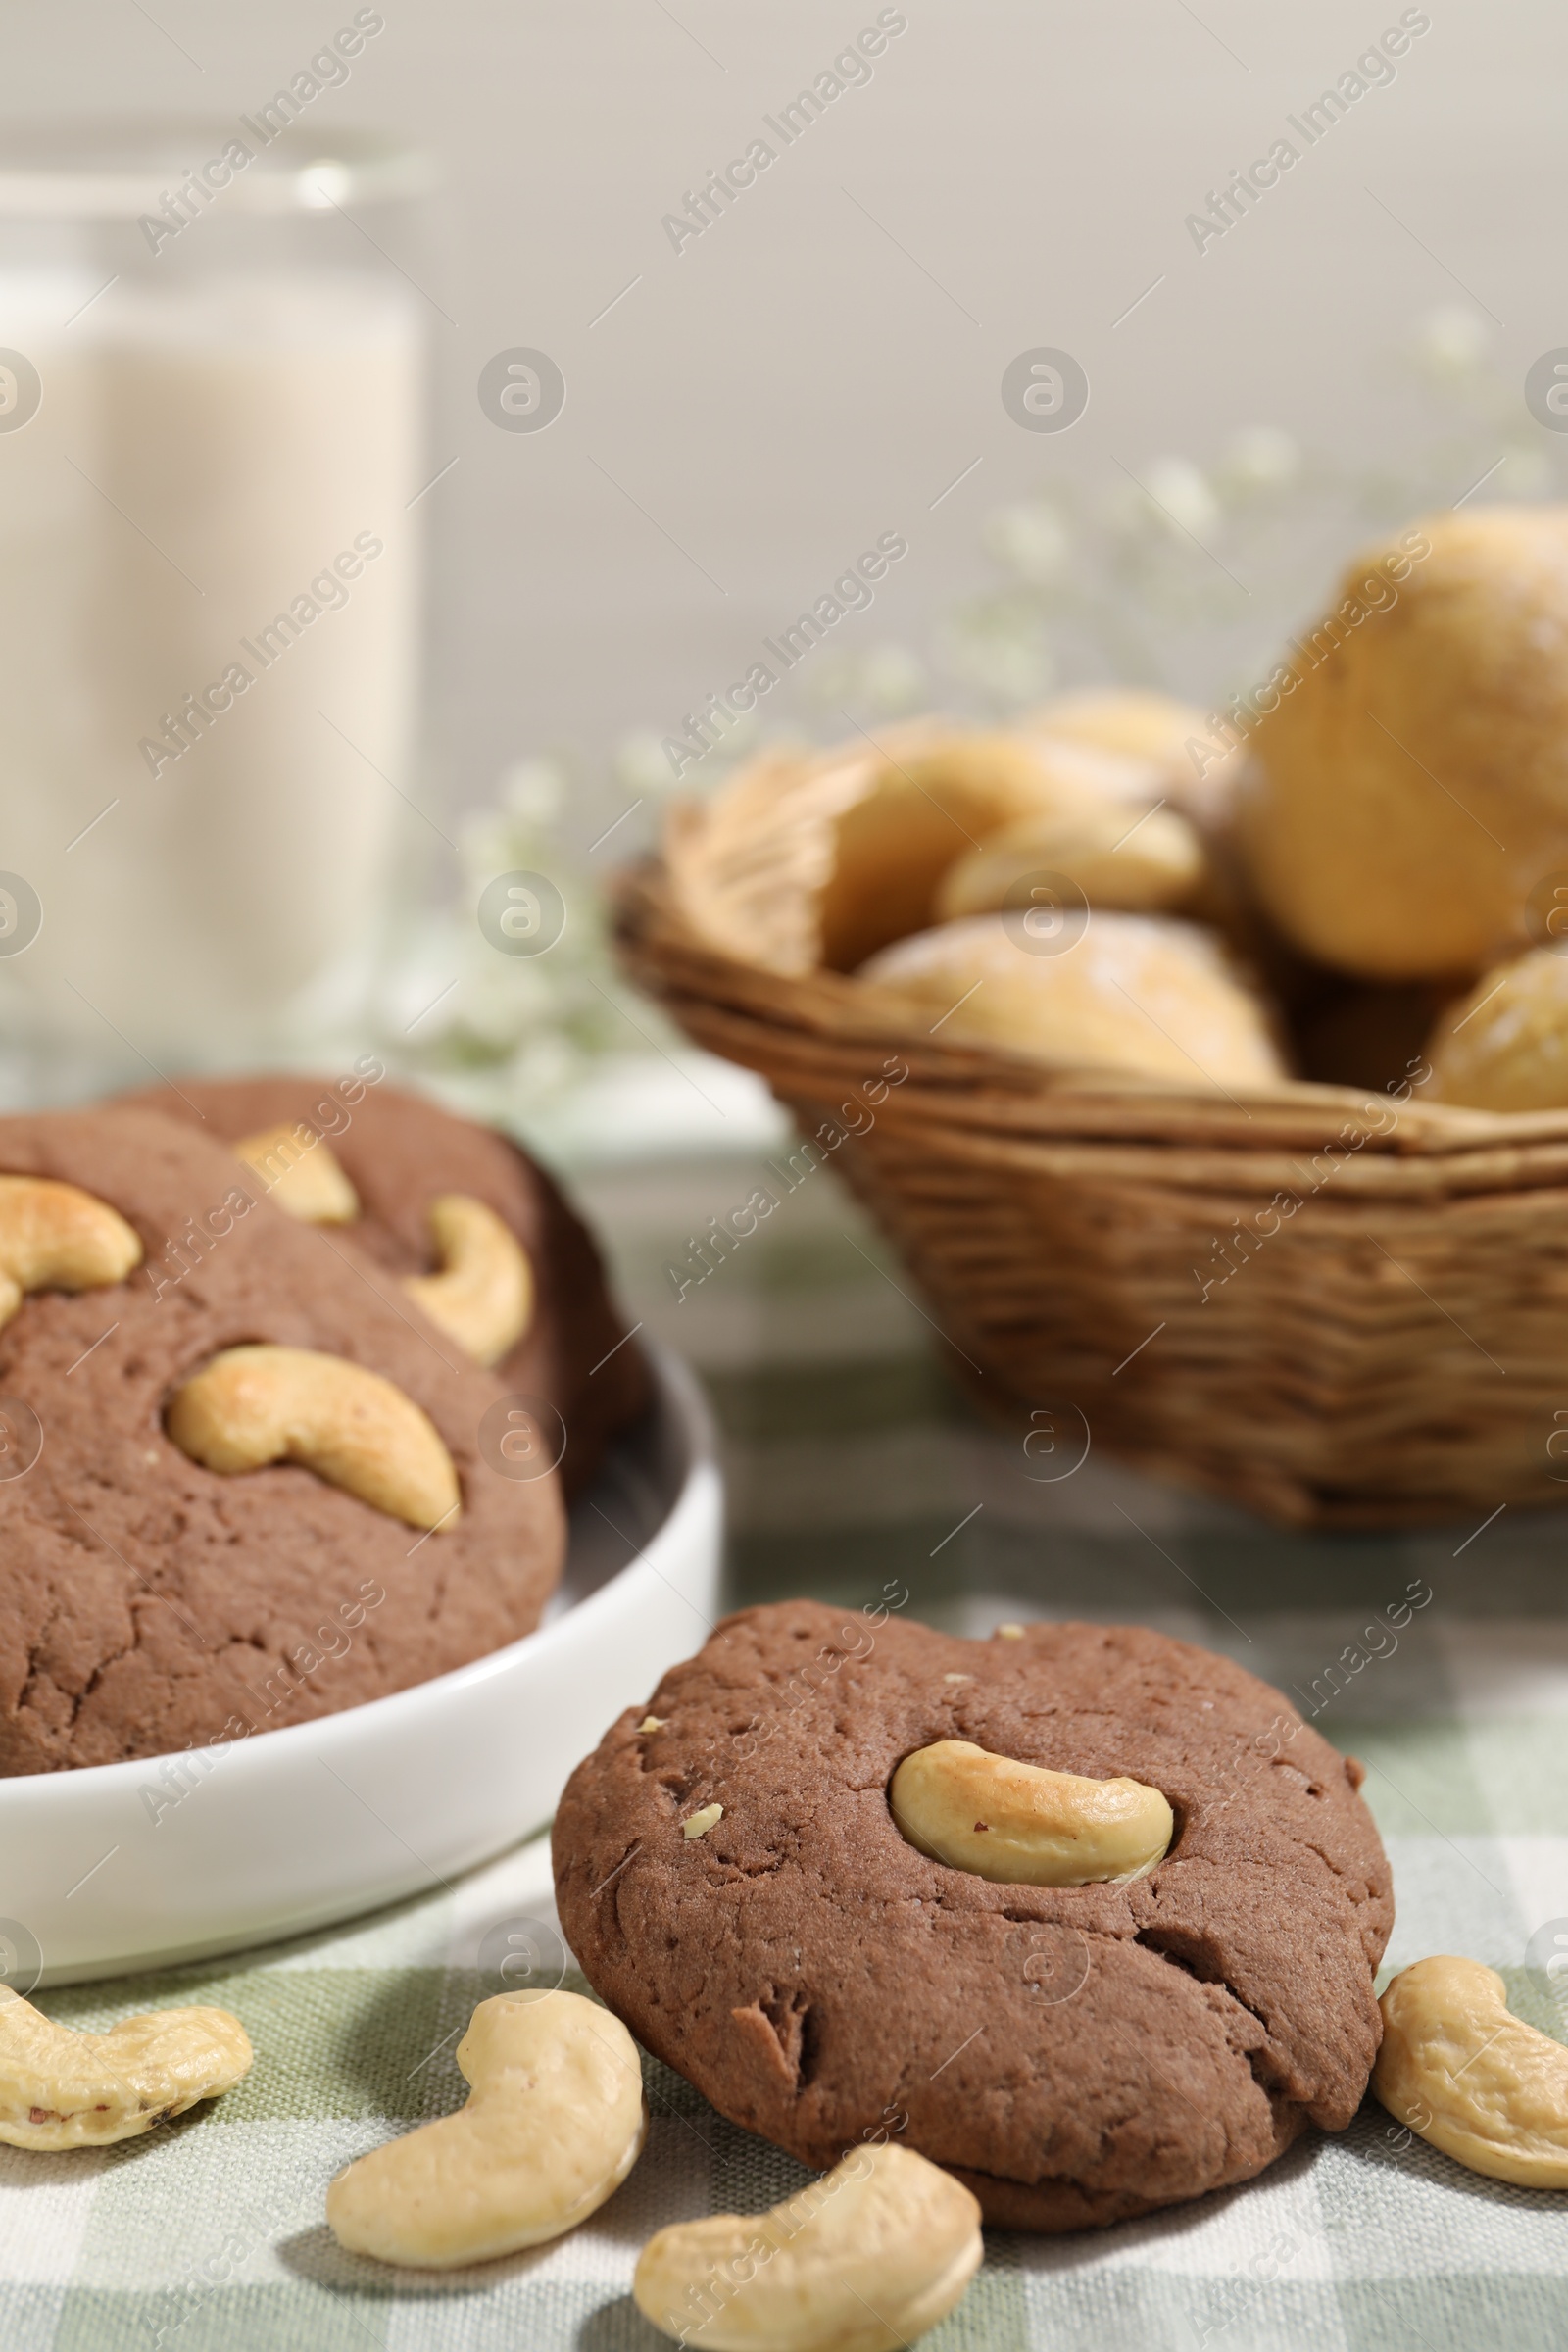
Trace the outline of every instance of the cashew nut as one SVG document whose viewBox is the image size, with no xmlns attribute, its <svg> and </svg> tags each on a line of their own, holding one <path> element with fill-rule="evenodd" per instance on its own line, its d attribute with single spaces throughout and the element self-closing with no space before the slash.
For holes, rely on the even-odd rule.
<svg viewBox="0 0 1568 2352">
<path fill-rule="evenodd" d="M 167 2009 L 122 2021 L 107 2034 L 79 2033 L 55 2024 L 9 1987 L 0 1985 L 0 2141 L 24 2148 L 51 2150 L 103 2145 L 148 2132 L 168 2117 L 183 2113 L 199 2100 L 220 2094 L 247 2074 L 253 2062 L 252 2046 L 240 2020 L 220 2008 Z"/>
<path fill-rule="evenodd" d="M 46 1289 L 79 1292 L 120 1283 L 142 1259 L 140 1237 L 112 1206 L 76 1186 L 52 1179 L 0 1174 L 0 1328 L 15 1315 L 24 1295 Z"/>
<path fill-rule="evenodd" d="M 1061 1886 L 1141 1879 L 1166 1854 L 1175 1828 L 1171 1808 L 1161 1791 L 1126 1777 L 1102 1781 L 1043 1769 L 989 1752 L 966 1740 L 943 1740 L 913 1752 L 901 1763 L 893 1777 L 890 1799 L 895 1822 L 906 1838 L 932 1858 L 995 1882 Z"/>
<path fill-rule="evenodd" d="M 1471 1959 L 1441 1955 L 1422 1960 L 1398 1974 L 1382 1994 L 1383 2040 L 1371 2082 L 1376 2095 L 1392 2115 L 1464 2166 L 1488 2177 L 1527 2186 L 1568 2188 L 1568 2047 L 1509 2013 L 1503 1981 L 1494 1971 Z"/>
<path fill-rule="evenodd" d="M 559 1990 L 497 1995 L 478 2004 L 455 2055 L 472 2093 L 464 2109 L 368 2152 L 336 2176 L 326 2193 L 326 2219 L 341 2245 L 393 2264 L 443 2269 L 491 2259 L 554 2238 L 575 2226 L 605 2202 L 631 2170 L 644 2143 L 647 2122 L 637 2045 L 618 2019 L 580 1995 Z"/>
<path fill-rule="evenodd" d="M 978 2200 L 953 2177 L 911 2150 L 887 2144 L 856 2148 L 831 2172 L 760 2217 L 721 2215 L 664 2229 L 645 2246 L 635 2269 L 632 2293 L 640 2310 L 660 2330 L 711 2352 L 892 2352 L 910 2343 L 956 2308 L 983 2257 Z"/>
<path fill-rule="evenodd" d="M 405 1278 L 404 1289 L 470 1358 L 487 1367 L 498 1362 L 524 1334 L 532 1318 L 535 1287 L 529 1259 L 510 1228 L 482 1201 L 463 1194 L 440 1195 L 429 1206 L 429 1223 L 441 1268 L 433 1275 Z"/>
<path fill-rule="evenodd" d="M 370 1505 L 420 1529 L 432 1529 L 453 1517 L 461 1503 L 457 1474 L 447 1447 L 426 1416 L 401 1390 L 379 1375 L 336 1355 L 280 1346 L 248 1345 L 221 1351 L 175 1393 L 166 1412 L 169 1437 L 192 1459 L 222 1475 L 251 1471 L 280 1460 L 296 1461 Z"/>
<path fill-rule="evenodd" d="M 278 1208 L 300 1221 L 310 1223 L 351 1223 L 360 1215 L 360 1204 L 354 1188 L 334 1153 L 314 1129 L 303 1123 L 284 1123 L 241 1139 L 230 1146 L 235 1154 L 260 1177 Z"/>
</svg>

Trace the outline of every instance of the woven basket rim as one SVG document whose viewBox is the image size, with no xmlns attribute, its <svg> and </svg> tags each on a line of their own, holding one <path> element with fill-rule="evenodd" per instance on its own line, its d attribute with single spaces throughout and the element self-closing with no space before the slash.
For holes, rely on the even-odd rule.
<svg viewBox="0 0 1568 2352">
<path fill-rule="evenodd" d="M 721 1051 L 772 1080 L 782 1065 L 797 1064 L 801 1095 L 810 1101 L 823 1083 L 830 1094 L 847 1080 L 827 1064 L 873 1053 L 894 1054 L 908 1065 L 906 1101 L 919 1100 L 923 1115 L 1014 1132 L 1045 1126 L 1054 1137 L 1109 1133 L 1176 1143 L 1277 1148 L 1332 1140 L 1351 1117 L 1397 1109 L 1388 1131 L 1362 1138 L 1366 1148 L 1432 1156 L 1498 1151 L 1528 1158 L 1533 1147 L 1546 1147 L 1554 1160 L 1568 1140 L 1568 1111 L 1494 1112 L 1302 1079 L 1216 1093 L 1180 1089 L 1123 1072 L 1052 1067 L 999 1047 L 945 1040 L 902 1022 L 867 1001 L 853 978 L 823 969 L 796 976 L 741 959 L 707 937 L 682 908 L 666 861 L 653 854 L 612 876 L 610 893 L 615 941 L 631 972 L 688 1027 L 723 1028 Z"/>
</svg>

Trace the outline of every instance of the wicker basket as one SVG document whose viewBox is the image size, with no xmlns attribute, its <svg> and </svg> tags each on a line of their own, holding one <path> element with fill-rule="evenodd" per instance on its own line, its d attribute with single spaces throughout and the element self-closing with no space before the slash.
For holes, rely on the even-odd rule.
<svg viewBox="0 0 1568 2352">
<path fill-rule="evenodd" d="M 665 859 L 621 878 L 616 928 L 626 966 L 698 1043 L 760 1073 L 889 1232 L 924 1292 L 953 1368 L 993 1415 L 1028 1427 L 1031 1412 L 1083 1414 L 1095 1445 L 1155 1475 L 1223 1494 L 1281 1524 L 1348 1528 L 1414 1524 L 1568 1499 L 1568 1113 L 1500 1116 L 1309 1083 L 1231 1099 L 1068 1072 L 891 1024 L 853 981 L 821 969 L 789 976 L 749 963 L 689 918 L 682 848 L 703 818 L 686 813 Z"/>
</svg>

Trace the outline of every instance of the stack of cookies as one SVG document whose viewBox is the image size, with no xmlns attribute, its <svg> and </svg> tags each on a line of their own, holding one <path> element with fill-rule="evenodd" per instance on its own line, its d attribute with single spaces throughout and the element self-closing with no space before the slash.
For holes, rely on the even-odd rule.
<svg viewBox="0 0 1568 2352">
<path fill-rule="evenodd" d="M 548 1177 L 508 1141 L 382 1085 L 380 1065 L 367 1058 L 348 1079 L 203 1082 L 83 1110 L 0 1119 L 0 1518 L 5 1604 L 0 1644 L 0 1773 L 31 1773 L 142 1756 L 330 1713 L 451 1670 L 534 1630 L 564 1562 L 565 1496 L 590 1474 L 609 1438 L 647 1406 L 648 1370 L 608 1295 L 593 1243 Z"/>
<path fill-rule="evenodd" d="M 1057 698 L 1000 733 L 929 718 L 812 755 L 770 753 L 735 777 L 697 822 L 676 823 L 667 861 L 685 918 L 731 957 L 780 975 L 851 974 L 872 1017 L 1070 1071 L 1232 1095 L 1299 1079 L 1381 1088 L 1414 1073 L 1427 1098 L 1496 1111 L 1568 1108 L 1568 508 L 1506 507 L 1432 515 L 1355 557 L 1321 620 L 1286 646 L 1265 676 L 1210 713 L 1152 693 L 1116 689 Z"/>
</svg>

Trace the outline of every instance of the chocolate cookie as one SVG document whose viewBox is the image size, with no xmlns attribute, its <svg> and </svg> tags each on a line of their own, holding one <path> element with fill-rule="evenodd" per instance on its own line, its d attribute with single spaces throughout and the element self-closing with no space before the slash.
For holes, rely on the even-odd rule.
<svg viewBox="0 0 1568 2352">
<path fill-rule="evenodd" d="M 1389 1870 L 1352 1763 L 1341 1757 L 1271 1689 L 1222 1658 L 1143 1629 L 1055 1623 L 980 1642 L 796 1601 L 733 1615 L 575 1770 L 557 1816 L 554 1848 L 561 1923 L 592 1984 L 648 2047 L 687 2077 L 724 2115 L 822 2169 L 869 2131 L 893 2131 L 969 2184 L 993 2223 L 1050 2231 L 1109 2223 L 1254 2176 L 1312 2123 L 1342 2130 L 1356 2112 L 1380 2039 L 1372 1978 L 1393 1922 Z M 1125 1776 L 1165 1793 L 1176 1819 L 1169 1854 L 1133 1883 L 1058 1886 L 999 1883 L 926 1857 L 895 1825 L 888 1787 L 905 1756 L 948 1739 L 1048 1770 L 1104 1780 Z"/>
<path fill-rule="evenodd" d="M 0 1266 L 27 1265 L 24 1296 L 0 1334 L 0 1773 L 29 1773 L 147 1755 L 338 1710 L 445 1672 L 531 1631 L 561 1572 L 565 1530 L 557 1481 L 502 1476 L 481 1449 L 481 1424 L 505 1389 L 476 1365 L 449 1362 L 380 1270 L 347 1263 L 322 1235 L 249 1194 L 227 1149 L 146 1109 L 125 1106 L 0 1120 Z M 458 1473 L 460 1514 L 428 1535 L 293 1460 L 224 1475 L 183 1452 L 165 1428 L 171 1399 L 222 1350 L 253 1346 L 308 1350 L 378 1373 L 435 1426 L 421 1433 L 444 1477 Z M 130 1269 L 105 1261 L 74 1296 L 49 1285 L 80 1273 L 45 1248 L 29 1188 L 6 1180 L 35 1175 L 80 1189 L 59 1214 L 129 1229 Z M 187 1260 L 179 1280 L 169 1278 L 167 1251 L 183 1236 Z"/>
<path fill-rule="evenodd" d="M 499 1132 L 451 1115 L 427 1100 L 361 1076 L 347 1082 L 281 1074 L 229 1080 L 193 1080 L 134 1097 L 174 1117 L 203 1123 L 205 1133 L 228 1143 L 299 1122 L 324 1140 L 358 1195 L 359 1216 L 331 1229 L 334 1246 L 352 1245 L 396 1276 L 426 1274 L 432 1264 L 431 1202 L 444 1194 L 464 1194 L 484 1202 L 515 1236 L 530 1261 L 536 1294 L 531 1319 L 521 1337 L 493 1367 L 505 1390 L 547 1398 L 565 1424 L 565 1449 L 559 1468 L 567 1493 L 576 1493 L 591 1475 L 610 1437 L 645 1410 L 652 1395 L 647 1365 L 610 1295 L 595 1243 L 547 1172 Z"/>
</svg>

